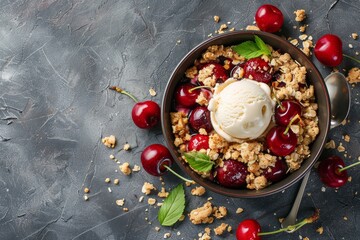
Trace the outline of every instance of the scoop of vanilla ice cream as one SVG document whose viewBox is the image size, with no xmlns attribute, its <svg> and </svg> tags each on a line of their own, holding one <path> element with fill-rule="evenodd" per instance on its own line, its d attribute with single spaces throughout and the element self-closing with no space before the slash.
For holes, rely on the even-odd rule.
<svg viewBox="0 0 360 240">
<path fill-rule="evenodd" d="M 224 83 L 216 86 L 212 99 L 210 100 L 208 108 L 211 113 L 211 121 L 215 131 L 229 142 L 241 142 L 246 139 L 255 139 L 262 135 L 269 125 L 273 114 L 274 103 L 271 99 L 270 94 L 271 90 L 267 84 L 247 79 L 237 80 L 233 79 L 229 79 Z"/>
</svg>

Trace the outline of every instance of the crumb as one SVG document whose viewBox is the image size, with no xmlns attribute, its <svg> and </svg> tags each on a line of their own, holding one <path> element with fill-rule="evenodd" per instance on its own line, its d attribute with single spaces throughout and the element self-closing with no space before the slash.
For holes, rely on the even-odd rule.
<svg viewBox="0 0 360 240">
<path fill-rule="evenodd" d="M 348 178 L 348 182 L 351 182 L 352 181 L 352 177 L 350 175 Z"/>
<path fill-rule="evenodd" d="M 227 227 L 227 231 L 230 232 L 232 231 L 232 227 L 230 225 Z"/>
<path fill-rule="evenodd" d="M 346 149 L 345 148 L 342 144 L 341 142 L 340 144 L 337 148 L 338 151 L 341 152 L 345 152 Z"/>
<path fill-rule="evenodd" d="M 130 175 L 131 173 L 132 172 L 128 162 L 127 162 L 123 163 L 123 164 L 119 166 L 120 171 L 124 174 L 126 175 Z"/>
<path fill-rule="evenodd" d="M 180 222 L 184 220 L 185 219 L 185 215 L 181 215 L 178 221 L 180 221 Z"/>
<path fill-rule="evenodd" d="M 194 180 L 193 182 L 185 182 L 185 185 L 188 187 L 194 184 L 195 184 Z"/>
<path fill-rule="evenodd" d="M 224 33 L 224 29 L 225 31 L 228 27 L 227 24 L 221 24 L 221 25 L 218 31 L 217 31 L 219 34 Z"/>
<path fill-rule="evenodd" d="M 279 223 L 282 223 L 283 222 L 285 218 L 280 218 L 278 219 Z"/>
<path fill-rule="evenodd" d="M 156 189 L 153 184 L 146 182 L 145 181 L 142 187 L 142 193 L 147 194 L 145 195 L 149 195 L 150 194 L 152 190 L 156 190 Z"/>
<path fill-rule="evenodd" d="M 119 184 L 119 179 L 114 179 L 114 184 L 117 185 Z"/>
<path fill-rule="evenodd" d="M 149 198 L 148 201 L 149 206 L 150 205 L 154 205 L 156 203 L 156 199 L 152 198 Z"/>
<path fill-rule="evenodd" d="M 302 42 L 303 48 L 301 49 L 304 53 L 305 55 L 310 56 L 311 50 L 312 46 L 313 48 L 313 43 L 312 41 L 308 39 L 309 40 L 306 40 Z"/>
<path fill-rule="evenodd" d="M 333 140 L 331 140 L 325 144 L 325 149 L 335 149 L 336 148 L 335 141 Z"/>
<path fill-rule="evenodd" d="M 351 36 L 354 40 L 358 39 L 358 34 L 356 33 L 352 33 Z"/>
<path fill-rule="evenodd" d="M 315 231 L 318 232 L 320 235 L 323 234 L 324 229 L 322 228 L 324 227 L 320 227 Z"/>
<path fill-rule="evenodd" d="M 345 215 L 343 218 L 346 222 L 348 219 Z"/>
<path fill-rule="evenodd" d="M 347 79 L 350 84 L 356 83 L 360 82 L 360 68 L 354 67 L 355 68 L 351 68 L 348 73 Z"/>
<path fill-rule="evenodd" d="M 226 216 L 227 214 L 227 208 L 223 206 L 219 206 L 221 207 L 214 207 L 213 210 L 213 216 L 217 218 L 218 219 L 220 219 Z"/>
<path fill-rule="evenodd" d="M 160 192 L 158 192 L 158 197 L 162 198 L 166 198 L 169 194 L 168 191 L 167 193 L 164 187 L 162 187 Z"/>
<path fill-rule="evenodd" d="M 295 46 L 296 46 L 300 43 L 299 42 L 297 39 L 293 39 L 289 42 Z"/>
<path fill-rule="evenodd" d="M 141 168 L 139 168 L 141 167 L 135 164 L 132 170 L 133 172 L 137 172 L 140 171 Z"/>
<path fill-rule="evenodd" d="M 112 154 L 108 156 L 110 157 L 109 158 L 113 160 L 114 158 L 115 160 L 115 156 Z"/>
<path fill-rule="evenodd" d="M 120 199 L 116 200 L 116 205 L 121 206 L 123 206 L 125 202 L 125 201 L 124 197 L 123 199 Z"/>
<path fill-rule="evenodd" d="M 179 45 L 181 44 L 181 40 L 177 40 L 176 44 Z"/>
<path fill-rule="evenodd" d="M 304 25 L 299 27 L 299 31 L 303 33 L 304 32 L 306 31 L 307 25 Z"/>
<path fill-rule="evenodd" d="M 193 210 L 189 213 L 189 217 L 190 221 L 194 224 L 208 223 L 212 223 L 214 219 L 211 215 L 213 211 L 213 208 L 211 203 L 210 202 L 206 202 L 202 207 L 197 208 Z"/>
<path fill-rule="evenodd" d="M 206 191 L 204 187 L 200 186 L 195 188 L 194 187 L 191 191 L 191 194 L 194 196 L 203 196 L 201 195 L 205 194 Z"/>
<path fill-rule="evenodd" d="M 325 186 L 324 188 L 323 186 L 321 189 L 322 192 L 325 192 L 326 190 Z"/>
<path fill-rule="evenodd" d="M 220 21 L 220 17 L 216 15 L 213 17 L 213 18 L 216 23 L 218 23 Z"/>
<path fill-rule="evenodd" d="M 124 213 L 125 212 L 128 212 L 130 210 L 127 208 L 123 208 Z"/>
<path fill-rule="evenodd" d="M 109 186 L 108 188 L 108 192 L 111 193 L 112 193 L 112 190 Z"/>
<path fill-rule="evenodd" d="M 159 232 L 160 231 L 160 227 L 155 227 L 155 231 Z"/>
<path fill-rule="evenodd" d="M 354 45 L 350 44 L 348 45 L 351 50 L 353 47 L 353 46 Z"/>
<path fill-rule="evenodd" d="M 88 195 L 84 195 L 83 197 L 85 201 L 88 201 L 89 199 Z"/>
<path fill-rule="evenodd" d="M 346 134 L 344 137 L 344 141 L 349 142 L 350 142 L 350 136 Z"/>
<path fill-rule="evenodd" d="M 149 90 L 149 94 L 152 96 L 156 96 L 157 93 L 156 92 L 154 88 L 150 88 Z"/>
<path fill-rule="evenodd" d="M 302 239 L 304 240 L 311 240 L 307 237 L 306 237 L 304 238 Z"/>
<path fill-rule="evenodd" d="M 123 150 L 127 151 L 131 149 L 131 148 L 130 144 L 126 143 L 123 147 Z"/>
<path fill-rule="evenodd" d="M 224 223 L 220 223 L 222 224 L 217 227 L 213 229 L 216 236 L 217 235 L 222 235 L 228 226 L 228 224 Z"/>
<path fill-rule="evenodd" d="M 259 31 L 260 30 L 257 26 L 253 25 L 248 25 L 246 28 L 246 30 L 255 30 Z"/>
<path fill-rule="evenodd" d="M 157 206 L 160 207 L 164 204 L 161 202 L 160 204 L 158 201 Z"/>
<path fill-rule="evenodd" d="M 171 233 L 165 233 L 164 235 L 164 239 L 170 238 L 171 237 Z"/>
<path fill-rule="evenodd" d="M 85 189 L 84 187 L 84 193 L 89 193 L 90 191 L 90 189 L 86 187 Z"/>
<path fill-rule="evenodd" d="M 214 198 L 210 197 L 206 200 L 210 201 Z"/>
<path fill-rule="evenodd" d="M 303 34 L 299 36 L 299 39 L 303 41 L 307 39 L 308 37 L 308 35 L 307 34 Z"/>
<path fill-rule="evenodd" d="M 111 179 L 110 178 L 106 178 L 105 181 L 106 183 L 110 183 L 111 181 Z"/>
<path fill-rule="evenodd" d="M 244 211 L 243 208 L 237 208 L 236 213 L 239 214 L 243 212 Z"/>
<path fill-rule="evenodd" d="M 304 9 L 301 9 L 294 11 L 295 16 L 296 14 L 295 21 L 299 22 L 303 21 L 306 17 L 306 13 Z"/>
<path fill-rule="evenodd" d="M 181 234 L 181 232 L 179 230 L 176 234 L 178 235 L 176 236 L 180 236 Z"/>
<path fill-rule="evenodd" d="M 140 203 L 143 202 L 144 196 L 140 196 L 139 201 Z"/>
<path fill-rule="evenodd" d="M 207 233 L 203 233 L 205 234 L 200 234 L 199 236 L 199 240 L 211 240 L 211 238 L 209 234 Z"/>
<path fill-rule="evenodd" d="M 114 148 L 116 144 L 116 139 L 114 135 L 110 135 L 110 136 L 102 138 L 102 142 L 106 147 L 110 148 Z"/>
<path fill-rule="evenodd" d="M 228 30 L 231 32 L 235 31 L 235 28 L 233 27 Z"/>
</svg>

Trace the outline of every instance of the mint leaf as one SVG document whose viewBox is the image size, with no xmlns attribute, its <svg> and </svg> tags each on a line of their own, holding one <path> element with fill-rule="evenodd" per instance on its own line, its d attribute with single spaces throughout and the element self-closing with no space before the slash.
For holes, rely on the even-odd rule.
<svg viewBox="0 0 360 240">
<path fill-rule="evenodd" d="M 185 208 L 185 196 L 184 189 L 182 184 L 180 184 L 172 190 L 164 201 L 161 207 L 158 212 L 158 219 L 161 225 L 166 226 L 171 226 L 177 222 L 181 216 Z"/>
<path fill-rule="evenodd" d="M 197 152 L 193 151 L 195 152 L 190 152 L 184 153 L 184 156 L 190 166 L 194 169 L 200 172 L 207 172 L 211 170 L 214 163 L 215 162 L 211 161 L 209 156 L 203 153 Z"/>
<path fill-rule="evenodd" d="M 269 48 L 261 38 L 256 35 L 254 36 L 255 38 L 255 42 L 258 48 L 266 55 L 271 55 L 271 52 Z"/>
<path fill-rule="evenodd" d="M 257 57 L 264 55 L 271 55 L 271 52 L 269 48 L 261 38 L 255 35 L 255 41 L 247 41 L 233 47 L 233 50 L 237 52 L 240 55 L 246 58 L 247 59 L 249 59 Z"/>
</svg>

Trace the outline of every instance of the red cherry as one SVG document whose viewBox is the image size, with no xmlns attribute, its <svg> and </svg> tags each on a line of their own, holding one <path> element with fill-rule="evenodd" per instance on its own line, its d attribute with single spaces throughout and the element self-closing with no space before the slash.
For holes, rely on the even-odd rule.
<svg viewBox="0 0 360 240">
<path fill-rule="evenodd" d="M 254 58 L 247 61 L 244 66 L 244 76 L 245 78 L 249 78 L 259 82 L 269 83 L 272 79 L 272 75 L 270 72 L 271 68 L 268 63 L 264 60 L 262 58 L 258 57 L 259 58 Z"/>
<path fill-rule="evenodd" d="M 271 128 L 269 132 L 267 133 L 266 140 L 267 145 L 270 151 L 277 156 L 285 156 L 290 154 L 295 150 L 297 143 L 297 137 L 295 133 L 289 128 L 282 126 L 276 126 L 272 128 Z"/>
<path fill-rule="evenodd" d="M 339 66 L 342 61 L 343 57 L 342 48 L 342 42 L 340 38 L 338 36 L 330 34 L 326 34 L 319 38 L 316 44 L 314 49 L 314 53 L 317 59 L 323 64 L 330 67 L 334 67 Z"/>
<path fill-rule="evenodd" d="M 145 148 L 141 154 L 141 161 L 142 165 L 146 172 L 154 176 L 158 176 L 162 175 L 166 172 L 166 168 L 163 165 L 171 166 L 173 162 L 173 159 L 168 149 L 164 146 L 160 144 L 152 144 Z"/>
<path fill-rule="evenodd" d="M 209 147 L 209 137 L 210 136 L 206 135 L 197 134 L 192 136 L 191 137 L 187 146 L 189 152 L 193 150 L 198 151 L 202 149 L 208 149 Z"/>
<path fill-rule="evenodd" d="M 276 7 L 272 5 L 268 4 L 266 4 L 259 7 L 255 15 L 255 20 L 257 24 L 257 25 L 262 31 L 269 32 L 273 33 L 279 31 L 283 25 L 284 19 L 282 12 Z"/>
<path fill-rule="evenodd" d="M 242 72 L 240 71 L 244 71 L 244 67 L 245 63 L 240 63 L 242 64 L 239 64 L 233 67 L 230 73 L 230 76 L 233 77 L 238 77 L 244 75 L 240 73 Z"/>
<path fill-rule="evenodd" d="M 261 237 L 257 235 L 259 234 L 261 230 L 260 224 L 255 220 L 253 219 L 248 219 L 241 221 L 237 228 L 236 232 L 236 236 L 237 240 L 261 240 Z"/>
<path fill-rule="evenodd" d="M 275 182 L 277 182 L 284 178 L 287 172 L 288 168 L 287 163 L 286 165 L 285 161 L 280 158 L 278 158 L 274 166 L 273 167 L 269 167 L 264 171 L 264 175 L 268 181 Z"/>
<path fill-rule="evenodd" d="M 278 125 L 284 126 L 288 126 L 288 125 L 292 119 L 294 117 L 297 115 L 301 116 L 301 106 L 298 102 L 290 100 L 284 100 L 286 101 L 282 101 L 277 107 L 275 111 L 275 120 Z M 293 123 L 296 123 L 300 120 L 298 119 Z"/>
<path fill-rule="evenodd" d="M 210 113 L 207 107 L 201 106 L 199 106 L 197 107 L 191 111 L 189 118 L 189 122 L 191 127 L 193 130 L 198 132 L 201 129 L 199 128 L 203 128 L 209 133 L 213 130 L 212 123 L 211 125 Z"/>
<path fill-rule="evenodd" d="M 221 80 L 223 82 L 227 80 L 228 79 L 228 75 L 227 72 L 224 67 L 220 64 L 215 62 L 211 62 L 211 63 L 204 64 L 201 68 L 201 69 L 207 67 L 211 65 L 214 65 L 213 72 L 214 77 L 215 75 L 216 80 Z"/>
<path fill-rule="evenodd" d="M 337 156 L 331 156 L 321 161 L 318 167 L 318 171 L 321 181 L 325 184 L 330 187 L 336 188 L 345 185 L 348 179 L 347 171 L 346 170 L 339 172 L 340 169 L 345 167 L 345 163 L 344 163 L 343 159 Z"/>
<path fill-rule="evenodd" d="M 196 105 L 196 100 L 200 93 L 201 92 L 200 89 L 190 90 L 197 86 L 190 83 L 186 83 L 179 86 L 177 88 L 175 92 L 175 99 L 177 103 L 184 107 L 191 107 L 195 105 Z"/>
<path fill-rule="evenodd" d="M 149 100 L 141 102 L 137 102 L 134 106 L 132 110 L 132 117 L 133 121 L 137 127 L 145 129 L 153 127 L 159 123 L 160 119 L 160 113 L 161 111 L 159 106 L 156 102 Z"/>
<path fill-rule="evenodd" d="M 217 172 L 216 178 L 220 185 L 232 188 L 239 188 L 245 185 L 246 183 L 246 177 L 248 174 L 247 168 L 245 164 L 241 162 L 234 160 L 230 159 L 223 162 L 223 166 L 221 167 L 217 167 L 216 170 L 216 174 Z"/>
</svg>

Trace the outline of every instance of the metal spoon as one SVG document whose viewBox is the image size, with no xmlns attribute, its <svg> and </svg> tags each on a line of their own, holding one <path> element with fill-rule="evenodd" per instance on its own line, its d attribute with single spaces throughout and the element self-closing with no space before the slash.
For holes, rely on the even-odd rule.
<svg viewBox="0 0 360 240">
<path fill-rule="evenodd" d="M 331 108 L 331 112 L 330 127 L 331 129 L 338 126 L 347 118 L 350 108 L 351 99 L 350 94 L 350 88 L 344 75 L 340 73 L 332 73 L 325 78 L 325 82 L 329 95 L 330 102 Z M 282 223 L 282 227 L 285 228 L 296 223 L 297 215 L 306 186 L 308 180 L 310 175 L 311 170 L 308 170 L 302 181 L 296 197 L 292 207 L 289 213 Z M 290 233 L 294 231 L 288 231 Z"/>
</svg>

